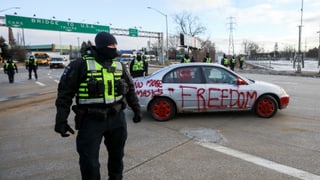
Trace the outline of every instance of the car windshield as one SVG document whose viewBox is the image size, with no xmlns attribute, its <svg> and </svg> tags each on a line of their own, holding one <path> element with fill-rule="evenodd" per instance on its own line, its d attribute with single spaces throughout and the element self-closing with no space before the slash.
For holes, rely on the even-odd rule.
<svg viewBox="0 0 320 180">
<path fill-rule="evenodd" d="M 51 58 L 51 61 L 63 61 L 63 59 L 61 58 Z"/>
</svg>

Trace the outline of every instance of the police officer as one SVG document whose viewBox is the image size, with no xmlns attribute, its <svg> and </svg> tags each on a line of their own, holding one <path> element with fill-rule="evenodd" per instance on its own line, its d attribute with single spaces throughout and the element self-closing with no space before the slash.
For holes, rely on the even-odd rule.
<svg viewBox="0 0 320 180">
<path fill-rule="evenodd" d="M 124 148 L 127 137 L 127 126 L 124 111 L 127 102 L 134 112 L 133 122 L 137 123 L 141 121 L 141 116 L 140 107 L 133 83 L 127 71 L 121 63 L 113 60 L 117 55 L 117 42 L 114 36 L 106 32 L 99 32 L 95 38 L 96 46 L 91 46 L 90 54 L 70 63 L 65 69 L 58 85 L 58 95 L 55 103 L 57 110 L 55 127 L 55 131 L 63 137 L 67 137 L 71 134 L 74 134 L 74 130 L 69 126 L 67 120 L 73 100 L 76 95 L 76 105 L 71 107 L 76 114 L 75 119 L 78 132 L 76 140 L 77 147 L 77 151 L 80 157 L 79 161 L 82 178 L 84 180 L 91 180 L 100 179 L 99 151 L 102 138 L 104 138 L 104 143 L 108 151 L 108 171 L 109 179 L 122 179 L 123 175 L 123 164 Z"/>
<path fill-rule="evenodd" d="M 33 57 L 32 55 L 28 57 L 30 58 L 26 60 L 26 68 L 29 72 L 29 80 L 33 79 L 32 78 L 32 70 L 34 73 L 35 78 L 37 81 L 38 77 L 37 72 L 38 65 L 37 61 L 34 57 L 34 55 Z"/>
<path fill-rule="evenodd" d="M 141 52 L 138 52 L 135 59 L 130 63 L 130 68 L 129 66 L 131 76 L 134 78 L 137 77 L 147 76 L 148 74 L 148 65 L 144 58 L 142 56 Z"/>
<path fill-rule="evenodd" d="M 187 54 L 186 53 L 184 57 L 181 61 L 181 63 L 190 63 L 191 61 L 190 56 Z"/>
<path fill-rule="evenodd" d="M 230 68 L 233 72 L 236 64 L 236 57 L 234 56 L 232 56 L 230 60 Z"/>
<path fill-rule="evenodd" d="M 209 53 L 206 53 L 206 57 L 204 58 L 203 62 L 208 63 L 212 63 L 212 59 L 210 58 Z"/>
<path fill-rule="evenodd" d="M 10 59 L 4 64 L 4 73 L 8 75 L 9 83 L 13 83 L 14 81 L 14 76 L 15 72 L 18 73 L 18 69 L 16 63 L 14 62 Z"/>
<path fill-rule="evenodd" d="M 240 55 L 239 58 L 240 65 L 240 69 L 243 69 L 243 65 L 245 58 L 243 55 Z"/>
<path fill-rule="evenodd" d="M 222 59 L 221 60 L 221 65 L 225 66 L 226 67 L 230 66 L 229 65 L 229 62 L 228 57 L 224 54 Z"/>
</svg>

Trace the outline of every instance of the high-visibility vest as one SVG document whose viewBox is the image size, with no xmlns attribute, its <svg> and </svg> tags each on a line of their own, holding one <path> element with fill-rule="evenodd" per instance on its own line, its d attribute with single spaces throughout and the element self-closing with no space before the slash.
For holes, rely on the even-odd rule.
<svg viewBox="0 0 320 180">
<path fill-rule="evenodd" d="M 240 61 L 243 62 L 245 58 L 244 57 L 240 57 Z"/>
<path fill-rule="evenodd" d="M 211 63 L 211 58 L 206 58 L 206 62 L 209 63 Z"/>
<path fill-rule="evenodd" d="M 131 70 L 136 71 L 144 70 L 144 64 L 143 60 L 138 61 L 140 60 L 135 60 L 133 65 L 133 69 Z"/>
<path fill-rule="evenodd" d="M 117 61 L 112 63 L 111 68 L 113 67 L 116 70 L 113 72 L 108 72 L 108 69 L 104 67 L 97 62 L 96 61 L 94 57 L 87 56 L 83 57 L 86 62 L 87 68 L 86 80 L 80 84 L 77 95 L 77 99 L 79 104 L 112 104 L 122 100 L 123 96 L 124 95 L 118 95 L 116 89 L 117 87 L 114 85 L 120 80 L 123 73 L 122 65 L 121 63 Z M 103 81 L 104 87 L 104 93 L 98 95 L 98 97 L 91 97 L 89 96 L 88 87 L 88 83 L 91 78 L 95 78 L 98 81 Z"/>
<path fill-rule="evenodd" d="M 26 64 L 29 65 L 31 65 L 36 66 L 37 64 L 37 59 L 33 59 L 33 64 L 29 64 L 31 63 L 29 58 L 27 61 L 26 59 Z"/>
<path fill-rule="evenodd" d="M 229 64 L 228 59 L 229 58 L 224 58 L 224 62 L 223 60 L 224 65 L 228 65 Z"/>
<path fill-rule="evenodd" d="M 12 68 L 14 70 L 16 70 L 16 66 L 14 62 L 8 63 L 7 61 L 4 66 L 5 68 L 3 69 L 8 70 L 9 66 L 10 64 Z"/>
<path fill-rule="evenodd" d="M 188 63 L 192 61 L 191 60 L 190 58 L 184 58 L 184 63 Z"/>
<path fill-rule="evenodd" d="M 235 64 L 236 63 L 236 59 L 234 58 L 232 58 L 232 63 Z"/>
</svg>

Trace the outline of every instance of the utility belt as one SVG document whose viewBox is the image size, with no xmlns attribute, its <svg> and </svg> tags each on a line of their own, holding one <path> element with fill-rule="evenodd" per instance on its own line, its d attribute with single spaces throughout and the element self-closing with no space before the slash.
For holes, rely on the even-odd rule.
<svg viewBox="0 0 320 180">
<path fill-rule="evenodd" d="M 85 116 L 90 115 L 94 116 L 96 120 L 105 120 L 108 116 L 112 116 L 118 113 L 122 110 L 126 108 L 126 104 L 123 100 L 116 103 L 111 106 L 107 106 L 89 105 L 74 105 L 73 104 L 72 109 L 75 114 L 75 129 L 78 130 L 79 130 L 80 127 L 85 117 Z"/>
</svg>

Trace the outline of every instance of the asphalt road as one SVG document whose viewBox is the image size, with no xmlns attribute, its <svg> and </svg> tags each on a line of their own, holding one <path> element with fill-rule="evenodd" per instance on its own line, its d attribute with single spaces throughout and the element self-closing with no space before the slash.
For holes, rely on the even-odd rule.
<svg viewBox="0 0 320 180">
<path fill-rule="evenodd" d="M 131 121 L 133 114 L 130 110 L 125 110 L 128 124 L 128 138 L 126 146 L 124 162 L 125 164 L 124 179 L 132 180 L 205 180 L 209 179 L 250 180 L 263 179 L 267 180 L 320 179 L 320 110 L 320 95 L 319 90 L 320 78 L 264 74 L 251 72 L 246 75 L 244 70 L 241 74 L 253 79 L 267 81 L 280 85 L 285 88 L 292 98 L 288 108 L 280 111 L 271 119 L 262 119 L 249 112 L 190 114 L 180 114 L 172 120 L 167 122 L 157 122 L 151 119 L 149 115 L 145 113 L 142 123 L 135 124 Z M 62 138 L 53 131 L 55 114 L 54 102 L 59 78 L 62 73 L 62 69 L 50 69 L 46 67 L 39 67 L 39 81 L 27 80 L 27 73 L 22 67 L 15 77 L 16 81 L 14 84 L 9 84 L 6 76 L 1 73 L 0 80 L 0 180 L 8 180 L 33 179 L 37 180 L 52 179 L 67 179 L 76 180 L 80 179 L 80 174 L 75 144 L 75 135 L 68 138 Z M 108 157 L 104 146 L 102 144 L 100 156 L 102 179 L 107 179 L 107 173 L 106 162 Z M 70 124 L 74 126 L 72 113 L 69 119 Z"/>
</svg>

